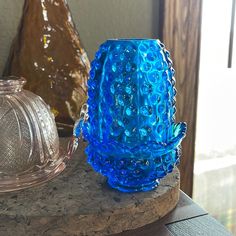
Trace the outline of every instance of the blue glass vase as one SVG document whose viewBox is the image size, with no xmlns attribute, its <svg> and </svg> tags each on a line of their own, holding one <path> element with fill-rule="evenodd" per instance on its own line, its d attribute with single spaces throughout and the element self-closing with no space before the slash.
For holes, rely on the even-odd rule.
<svg viewBox="0 0 236 236">
<path fill-rule="evenodd" d="M 186 123 L 181 123 L 175 124 L 175 115 L 176 111 L 175 102 L 176 91 L 175 87 L 174 70 L 169 56 L 169 52 L 165 50 L 164 46 L 159 40 L 149 39 L 120 39 L 116 40 L 108 40 L 101 45 L 95 56 L 90 73 L 90 78 L 88 82 L 88 114 L 84 111 L 82 119 L 75 124 L 74 134 L 77 138 L 83 131 L 84 138 L 89 142 L 86 151 L 88 158 L 88 162 L 95 170 L 108 178 L 108 182 L 110 186 L 121 191 L 126 192 L 148 191 L 157 187 L 160 179 L 172 171 L 175 165 L 178 164 L 180 155 L 180 144 L 186 133 Z"/>
</svg>

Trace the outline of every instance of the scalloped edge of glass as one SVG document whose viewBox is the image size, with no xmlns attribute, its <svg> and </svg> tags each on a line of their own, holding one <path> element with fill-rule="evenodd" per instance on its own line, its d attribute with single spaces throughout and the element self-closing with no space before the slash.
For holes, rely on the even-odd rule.
<svg viewBox="0 0 236 236">
<path fill-rule="evenodd" d="M 36 167 L 31 170 L 21 174 L 22 175 L 16 175 L 0 177 L 0 193 L 9 192 L 20 190 L 40 185 L 54 178 L 60 174 L 66 167 L 65 159 L 69 159 L 69 155 L 67 153 L 64 149 L 60 147 L 59 153 L 59 157 L 54 161 L 50 161 L 45 165 L 42 167 Z M 52 156 L 51 160 L 55 159 Z"/>
<path fill-rule="evenodd" d="M 137 154 L 142 155 L 142 152 L 147 152 L 145 151 L 151 150 L 151 152 L 157 156 L 159 156 L 164 155 L 173 150 L 180 145 L 180 144 L 182 140 L 186 135 L 187 126 L 185 122 L 181 122 L 177 124 L 173 124 L 173 136 L 168 143 L 165 143 L 152 141 L 133 147 L 129 147 L 120 143 L 114 141 L 112 142 L 102 141 L 98 141 L 95 139 L 91 139 L 91 135 L 88 135 L 89 131 L 89 127 L 86 125 L 89 123 L 84 123 L 83 132 L 84 136 L 98 153 L 112 155 L 124 158 L 128 156 L 131 158 L 131 156 L 136 156 Z M 108 147 L 110 148 L 105 148 Z"/>
</svg>

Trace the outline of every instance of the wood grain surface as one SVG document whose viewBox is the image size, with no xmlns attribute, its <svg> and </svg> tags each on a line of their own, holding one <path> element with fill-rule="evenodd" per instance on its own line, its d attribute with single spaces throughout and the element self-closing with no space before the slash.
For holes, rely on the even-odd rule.
<svg viewBox="0 0 236 236">
<path fill-rule="evenodd" d="M 153 223 L 137 229 L 129 231 L 114 235 L 115 236 L 176 236 L 195 236 L 199 235 L 204 236 L 233 236 L 226 228 L 213 218 L 204 210 L 201 208 L 186 195 L 182 192 L 180 192 L 180 199 L 178 204 L 176 208 L 170 213 L 160 220 Z"/>
<path fill-rule="evenodd" d="M 195 145 L 196 123 L 197 102 L 198 88 L 199 55 L 200 49 L 201 14 L 202 1 L 200 0 L 163 0 L 161 3 L 161 9 L 162 15 L 161 19 L 162 23 L 161 31 L 162 39 L 168 50 L 170 51 L 176 73 L 177 89 L 178 93 L 177 98 L 177 117 L 176 121 L 183 121 L 187 122 L 188 126 L 187 136 L 183 142 L 182 149 L 182 157 L 180 169 L 181 173 L 181 189 L 190 196 L 192 195 L 193 176 L 194 158 Z"/>
<path fill-rule="evenodd" d="M 172 236 L 186 236 L 192 235 L 213 236 L 233 236 L 230 232 L 226 230 L 226 228 L 213 218 L 209 215 L 205 215 L 200 217 L 196 217 L 186 220 L 169 224 L 168 226 L 167 224 L 167 229 L 170 231 Z"/>
</svg>

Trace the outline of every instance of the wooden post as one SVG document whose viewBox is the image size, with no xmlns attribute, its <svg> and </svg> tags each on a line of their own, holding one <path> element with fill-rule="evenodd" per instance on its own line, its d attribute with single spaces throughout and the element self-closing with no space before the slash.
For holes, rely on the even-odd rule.
<svg viewBox="0 0 236 236">
<path fill-rule="evenodd" d="M 166 48 L 170 51 L 176 73 L 177 89 L 178 93 L 177 98 L 177 121 L 186 121 L 188 125 L 188 130 L 186 139 L 183 141 L 182 156 L 180 168 L 181 174 L 181 189 L 190 196 L 192 195 L 193 181 L 194 156 L 195 146 L 196 122 L 198 86 L 199 59 L 200 49 L 201 16 L 202 0 L 161 0 L 160 9 L 161 16 L 160 19 L 162 24 L 160 29 L 162 37 L 162 40 L 166 46 Z"/>
</svg>

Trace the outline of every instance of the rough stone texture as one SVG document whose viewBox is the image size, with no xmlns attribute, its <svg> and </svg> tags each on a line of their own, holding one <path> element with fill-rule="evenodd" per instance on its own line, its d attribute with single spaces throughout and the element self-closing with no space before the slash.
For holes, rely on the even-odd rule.
<svg viewBox="0 0 236 236">
<path fill-rule="evenodd" d="M 52 181 L 44 185 L 25 190 L 0 195 L 0 235 L 9 236 L 15 235 L 20 236 L 34 235 L 55 236 L 65 236 L 86 235 L 91 236 L 96 235 L 101 236 L 121 232 L 128 229 L 133 229 L 147 224 L 153 222 L 162 217 L 174 208 L 178 202 L 179 194 L 179 173 L 178 169 L 161 181 L 160 185 L 156 190 L 149 192 L 132 194 L 122 193 L 112 189 L 107 186 L 105 178 L 93 171 L 87 164 L 85 160 L 84 150 L 85 144 L 82 144 L 68 165 L 64 173 Z"/>
</svg>

